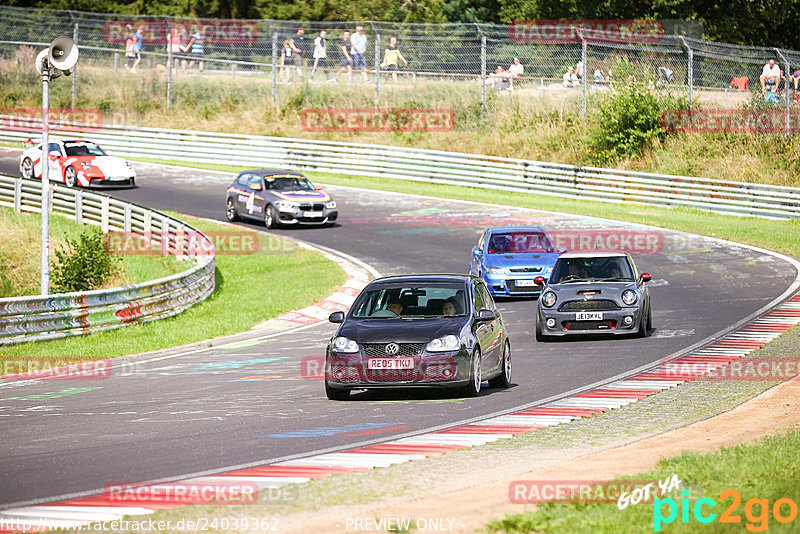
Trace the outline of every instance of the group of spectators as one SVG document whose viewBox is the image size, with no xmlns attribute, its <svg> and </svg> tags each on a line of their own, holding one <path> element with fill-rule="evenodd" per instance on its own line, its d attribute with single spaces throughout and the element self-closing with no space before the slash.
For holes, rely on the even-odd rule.
<svg viewBox="0 0 800 534">
<path fill-rule="evenodd" d="M 794 91 L 795 99 L 798 99 L 798 86 L 800 86 L 800 69 L 797 70 L 787 78 L 784 71 L 777 65 L 774 59 L 770 59 L 767 64 L 765 64 L 759 77 L 762 88 L 765 94 L 765 100 L 769 100 L 777 102 L 786 94 L 787 88 Z"/>
<path fill-rule="evenodd" d="M 366 57 L 368 39 L 360 25 L 355 28 L 355 33 L 345 30 L 336 47 L 340 57 L 340 67 L 333 78 L 328 62 L 328 40 L 326 30 L 321 30 L 310 47 L 305 36 L 305 29 L 301 26 L 294 35 L 284 40 L 279 59 L 281 83 L 294 83 L 304 77 L 303 69 L 308 68 L 309 58 L 312 59 L 309 80 L 315 82 L 318 69 L 324 72 L 327 82 L 338 82 L 341 76 L 347 74 L 348 84 L 353 82 L 353 73 L 361 72 L 364 83 L 369 83 Z M 396 84 L 398 82 L 397 75 L 400 60 L 407 66 L 408 62 L 398 48 L 396 37 L 391 37 L 383 55 L 383 60 L 379 67 L 386 72 L 387 79 L 391 76 Z"/>
<path fill-rule="evenodd" d="M 167 52 L 171 55 L 173 62 L 172 67 L 177 69 L 179 63 L 184 73 L 197 62 L 200 72 L 204 71 L 204 36 L 199 28 L 190 35 L 185 26 L 179 25 L 172 28 L 169 34 L 167 46 Z M 129 24 L 126 28 L 127 39 L 125 52 L 126 58 L 125 68 L 132 73 L 136 74 L 141 61 L 141 53 L 144 39 L 143 35 L 146 30 L 145 26 L 141 26 L 135 31 Z"/>
<path fill-rule="evenodd" d="M 518 57 L 514 57 L 511 65 L 506 69 L 499 64 L 493 73 L 489 74 L 486 79 L 486 85 L 497 90 L 514 90 L 514 81 L 521 79 L 524 73 L 524 67 Z"/>
</svg>

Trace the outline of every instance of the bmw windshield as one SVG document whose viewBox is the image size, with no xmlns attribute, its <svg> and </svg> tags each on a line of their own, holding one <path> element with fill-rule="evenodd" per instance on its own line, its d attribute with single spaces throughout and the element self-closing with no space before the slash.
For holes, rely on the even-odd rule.
<svg viewBox="0 0 800 534">
<path fill-rule="evenodd" d="M 374 289 L 363 292 L 353 305 L 351 316 L 355 318 L 411 318 L 457 316 L 464 316 L 466 312 L 466 285 L 457 283 L 439 283 L 435 284 L 397 284 L 379 285 Z"/>
<path fill-rule="evenodd" d="M 288 191 L 293 191 L 297 190 L 304 191 L 313 191 L 316 189 L 307 178 L 295 176 L 284 176 L 280 177 L 268 176 L 264 179 L 267 190 Z"/>
</svg>

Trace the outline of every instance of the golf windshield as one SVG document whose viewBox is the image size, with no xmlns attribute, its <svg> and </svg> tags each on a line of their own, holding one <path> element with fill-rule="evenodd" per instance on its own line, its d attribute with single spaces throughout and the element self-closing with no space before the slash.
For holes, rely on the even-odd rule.
<svg viewBox="0 0 800 534">
<path fill-rule="evenodd" d="M 353 305 L 352 318 L 391 318 L 404 317 L 463 316 L 466 312 L 466 288 L 465 284 L 447 283 L 428 285 L 380 285 L 361 294 Z"/>
</svg>

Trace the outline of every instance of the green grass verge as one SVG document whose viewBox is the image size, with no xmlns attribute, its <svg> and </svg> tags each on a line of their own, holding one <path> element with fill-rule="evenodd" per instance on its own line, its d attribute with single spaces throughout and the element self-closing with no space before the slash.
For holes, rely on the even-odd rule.
<svg viewBox="0 0 800 534">
<path fill-rule="evenodd" d="M 761 247 L 795 256 L 800 258 L 800 220 L 788 221 L 773 221 L 755 218 L 727 216 L 696 210 L 677 208 L 665 208 L 625 203 L 621 204 L 576 200 L 524 193 L 488 190 L 468 187 L 443 185 L 383 178 L 374 178 L 322 173 L 306 173 L 311 180 L 329 184 L 425 195 L 442 198 L 475 201 L 612 219 L 649 225 L 714 237 Z M 191 163 L 138 158 L 142 161 L 235 173 L 250 167 Z"/>
<path fill-rule="evenodd" d="M 689 513 L 686 524 L 682 522 L 683 497 L 678 490 L 664 497 L 675 499 L 678 514 L 671 524 L 664 523 L 659 531 L 717 533 L 740 531 L 798 532 L 799 518 L 783 525 L 774 518 L 773 509 L 776 500 L 787 498 L 797 504 L 800 496 L 800 431 L 796 430 L 766 437 L 750 443 L 724 448 L 711 454 L 685 453 L 662 461 L 651 471 L 618 480 L 664 480 L 676 474 L 681 481 L 681 490 L 688 490 Z M 487 525 L 486 532 L 525 533 L 530 532 L 611 534 L 653 532 L 655 515 L 654 504 L 630 505 L 622 511 L 614 504 L 542 504 L 537 511 L 505 516 L 504 520 L 492 521 Z M 700 523 L 694 516 L 695 503 L 701 498 L 710 498 L 717 504 L 712 510 L 707 503 L 702 506 L 702 514 L 716 513 L 716 519 L 708 524 Z M 720 516 L 729 507 L 731 516 L 739 516 L 739 524 L 719 523 Z M 741 501 L 735 507 L 733 498 L 721 493 L 729 489 L 740 493 Z M 790 517 L 789 505 L 782 505 L 780 512 L 783 517 Z M 766 508 L 759 504 L 749 503 L 751 499 L 765 500 L 768 504 Z M 669 517 L 669 505 L 662 503 L 662 516 Z"/>
<path fill-rule="evenodd" d="M 0 362 L 25 356 L 59 357 L 59 361 L 99 359 L 172 347 L 247 330 L 256 324 L 282 313 L 308 305 L 327 296 L 346 281 L 346 274 L 333 262 L 315 252 L 306 250 L 276 236 L 256 234 L 259 241 L 258 252 L 251 254 L 230 254 L 216 255 L 216 290 L 207 300 L 174 317 L 95 334 L 45 342 L 32 342 L 0 349 Z M 205 232 L 231 230 L 227 226 L 173 214 Z"/>
</svg>

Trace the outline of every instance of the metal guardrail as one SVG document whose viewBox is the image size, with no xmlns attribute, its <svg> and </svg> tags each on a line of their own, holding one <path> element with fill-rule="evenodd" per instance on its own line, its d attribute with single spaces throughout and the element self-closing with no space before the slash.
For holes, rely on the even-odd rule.
<svg viewBox="0 0 800 534">
<path fill-rule="evenodd" d="M 73 218 L 77 223 L 97 225 L 105 232 L 114 231 L 124 232 L 126 236 L 146 237 L 148 242 L 161 248 L 162 253 L 183 257 L 195 265 L 181 273 L 151 281 L 116 288 L 42 296 L 25 296 L 0 299 L 0 345 L 59 338 L 112 329 L 175 315 L 208 297 L 214 290 L 215 255 L 213 245 L 207 237 L 185 223 L 159 212 L 97 193 L 54 185 L 51 204 L 54 213 Z M 42 184 L 37 180 L 27 180 L 0 175 L 0 206 L 11 208 L 18 212 L 41 212 Z M 189 233 L 201 241 L 200 246 L 184 249 L 181 245 L 183 237 Z"/>
<path fill-rule="evenodd" d="M 249 166 L 290 167 L 298 170 L 388 178 L 541 194 L 566 198 L 618 203 L 622 202 L 695 209 L 730 215 L 778 219 L 800 219 L 800 188 L 578 166 L 529 160 L 412 148 L 262 136 L 123 126 L 89 127 L 51 125 L 51 131 L 63 137 L 89 137 L 114 153 L 128 157 Z M 40 131 L 41 125 L 38 119 L 0 115 L 0 134 L 0 141 L 21 141 Z"/>
</svg>

